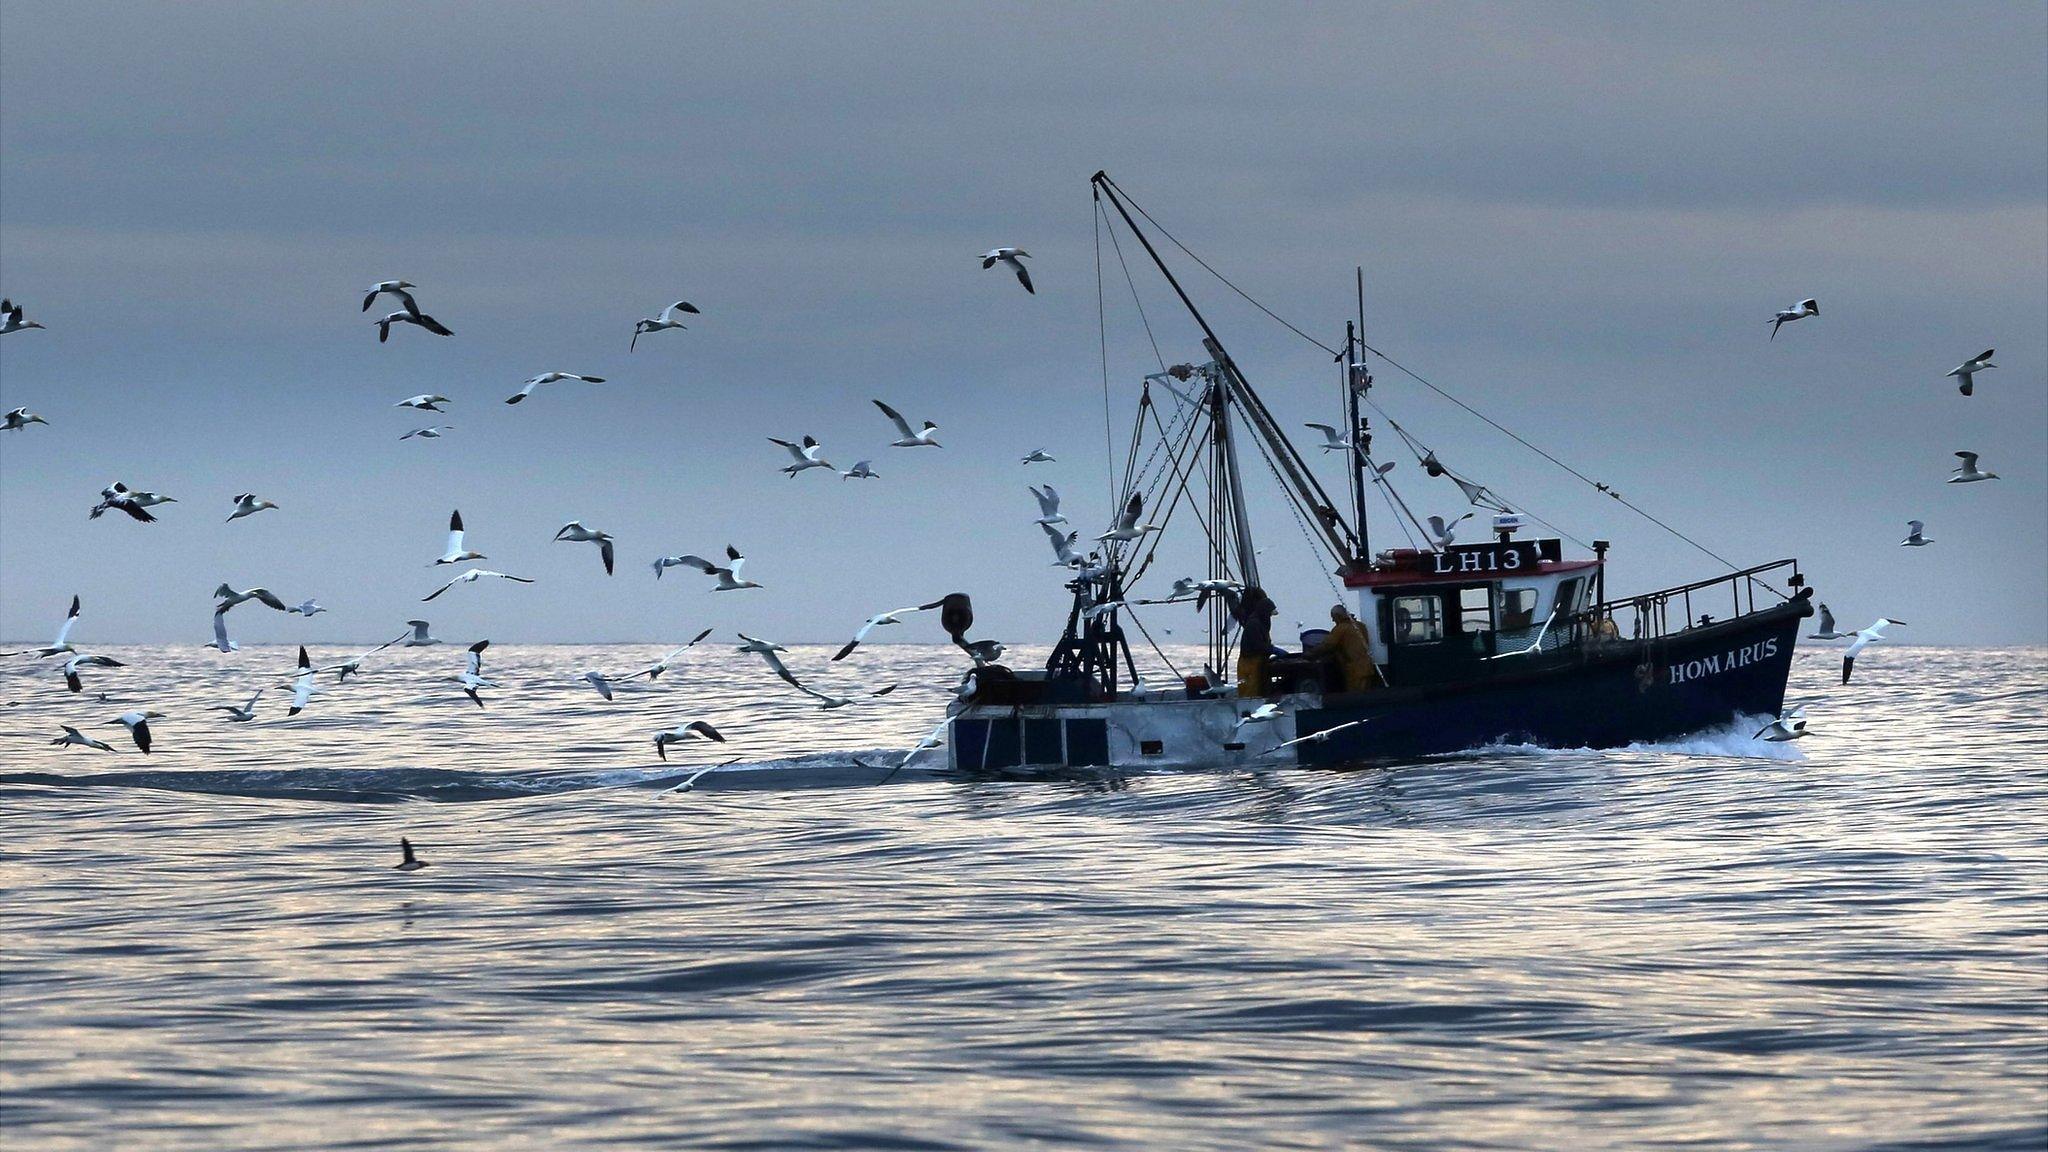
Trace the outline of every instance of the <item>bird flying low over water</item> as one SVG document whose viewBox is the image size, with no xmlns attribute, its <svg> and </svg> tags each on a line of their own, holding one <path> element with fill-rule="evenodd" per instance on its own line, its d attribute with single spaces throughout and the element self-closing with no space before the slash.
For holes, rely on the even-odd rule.
<svg viewBox="0 0 2048 1152">
<path fill-rule="evenodd" d="M 215 613 L 224 613 L 242 603 L 253 600 L 279 611 L 290 611 L 289 607 L 277 595 L 266 588 L 260 586 L 238 591 L 223 583 L 212 593 L 218 602 L 215 607 Z"/>
<path fill-rule="evenodd" d="M 982 255 L 982 266 L 986 271 L 999 263 L 1010 269 L 1027 292 L 1035 295 L 1035 290 L 1028 272 L 1021 262 L 1021 258 L 1029 258 L 1030 254 L 1019 248 L 1005 246 L 993 249 Z"/>
<path fill-rule="evenodd" d="M 677 563 L 693 567 L 708 575 L 715 576 L 718 582 L 712 591 L 722 591 L 764 587 L 757 583 L 742 577 L 741 572 L 747 558 L 730 544 L 726 550 L 730 566 L 721 566 L 695 555 L 686 555 L 676 558 Z"/>
<path fill-rule="evenodd" d="M 501 578 L 528 584 L 535 583 L 533 579 L 490 570 L 470 569 L 451 579 L 440 588 L 422 598 L 422 602 L 432 601 L 458 584 L 473 583 L 484 578 Z"/>
<path fill-rule="evenodd" d="M 1825 640 L 1846 639 L 1850 635 L 1836 631 L 1836 622 L 1827 604 L 1821 603 L 1818 610 L 1818 622 L 1816 631 L 1807 638 Z"/>
<path fill-rule="evenodd" d="M 613 678 L 594 670 L 582 672 L 580 678 L 589 684 L 608 702 L 614 700 L 613 687 Z"/>
<path fill-rule="evenodd" d="M 1819 311 L 1816 299 L 1808 298 L 1792 308 L 1777 311 L 1770 322 L 1773 326 L 1770 339 L 1774 340 L 1778 330 L 1786 323 L 1817 315 Z"/>
<path fill-rule="evenodd" d="M 1777 718 L 1753 734 L 1753 739 L 1761 739 L 1773 742 L 1784 742 L 1798 739 L 1808 735 L 1807 722 L 1804 716 L 1804 706 L 1800 705 L 1785 711 Z"/>
<path fill-rule="evenodd" d="M 308 618 L 314 615 L 327 611 L 324 607 L 320 605 L 313 599 L 308 599 L 298 604 L 287 608 L 286 612 L 295 613 Z"/>
<path fill-rule="evenodd" d="M 437 425 L 412 430 L 399 438 L 401 441 L 414 438 L 434 439 L 442 437 L 446 431 L 452 430 L 453 426 Z"/>
<path fill-rule="evenodd" d="M 1911 519 L 1908 523 L 1908 536 L 1900 542 L 1900 546 L 1919 547 L 1929 545 L 1935 541 L 1931 538 L 1924 536 L 1924 525 L 1922 521 Z"/>
<path fill-rule="evenodd" d="M 408 621 L 413 631 L 401 634 L 369 651 L 346 659 L 337 664 L 316 669 L 320 672 L 336 671 L 338 682 L 344 683 L 351 674 L 360 674 L 363 661 L 372 655 L 401 642 L 408 646 L 428 646 L 440 642 L 426 635 L 427 621 Z"/>
<path fill-rule="evenodd" d="M 518 404 L 531 396 L 538 387 L 566 380 L 575 380 L 595 384 L 605 382 L 605 378 L 558 371 L 550 371 L 538 375 L 527 380 L 519 391 L 504 402 L 508 404 Z"/>
<path fill-rule="evenodd" d="M 120 725 L 127 728 L 136 746 L 146 755 L 150 753 L 153 742 L 148 720 L 166 718 L 166 714 L 155 711 L 129 711 L 109 722 L 107 726 Z"/>
<path fill-rule="evenodd" d="M 730 759 L 698 769 L 673 787 L 665 790 L 661 795 L 673 795 L 692 791 L 699 780 L 713 772 L 739 762 L 744 757 L 735 757 Z"/>
<path fill-rule="evenodd" d="M 295 716 L 302 712 L 314 691 L 314 671 L 306 648 L 302 644 L 298 650 L 297 671 L 291 683 L 293 695 L 291 704 L 288 710 L 288 716 Z"/>
<path fill-rule="evenodd" d="M 89 518 L 96 519 L 109 510 L 120 511 L 140 522 L 154 522 L 156 517 L 145 509 L 163 503 L 176 502 L 175 498 L 152 492 L 131 490 L 123 483 L 118 481 L 101 490 L 102 501 L 90 510 Z"/>
<path fill-rule="evenodd" d="M 468 550 L 464 548 L 465 530 L 458 508 L 451 513 L 444 554 L 430 565 L 448 565 L 489 558 L 482 553 Z"/>
<path fill-rule="evenodd" d="M 441 644 L 442 641 L 429 635 L 429 621 L 415 619 L 406 622 L 412 630 L 410 634 L 401 637 L 403 647 L 429 646 Z"/>
<path fill-rule="evenodd" d="M 480 688 L 497 688 L 497 682 L 482 676 L 482 654 L 489 645 L 489 640 L 481 640 L 469 647 L 465 671 L 453 679 L 463 685 L 464 693 L 480 708 L 485 706 L 478 692 Z"/>
<path fill-rule="evenodd" d="M 1967 397 L 1973 395 L 1974 385 L 1973 376 L 1977 372 L 1998 367 L 1990 361 L 1996 349 L 1986 349 L 1983 353 L 1948 372 L 1945 376 L 1958 378 L 1958 387 L 1960 394 Z"/>
<path fill-rule="evenodd" d="M 418 286 L 401 279 L 381 281 L 371 286 L 367 291 L 362 303 L 361 312 L 367 312 L 379 295 L 388 293 L 396 296 L 405 310 L 417 312 L 417 305 L 410 291 Z"/>
<path fill-rule="evenodd" d="M 113 658 L 101 655 L 91 655 L 74 653 L 65 662 L 62 668 L 68 690 L 73 693 L 81 693 L 83 687 L 79 669 L 87 667 L 126 667 L 123 663 Z"/>
<path fill-rule="evenodd" d="M 1977 467 L 1978 454 L 1974 452 L 1957 451 L 1953 454 L 1963 461 L 1946 483 L 1966 483 L 2000 479 L 1995 473 L 1979 471 Z"/>
<path fill-rule="evenodd" d="M 1848 684 L 1856 656 L 1869 645 L 1884 639 L 1883 633 L 1886 628 L 1892 626 L 1904 626 L 1906 622 L 1885 618 L 1880 618 L 1871 625 L 1854 633 L 1854 640 L 1845 652 L 1842 669 L 1842 684 Z"/>
<path fill-rule="evenodd" d="M 669 744 L 694 740 L 704 740 L 720 743 L 726 742 L 726 738 L 713 726 L 701 720 L 692 720 L 676 727 L 656 733 L 653 739 L 659 758 L 666 760 L 666 748 Z"/>
<path fill-rule="evenodd" d="M 416 871 L 427 867 L 427 863 L 418 858 L 408 838 L 402 837 L 400 845 L 402 856 L 401 862 L 394 866 L 394 870 L 407 872 Z"/>
<path fill-rule="evenodd" d="M 1282 709 L 1276 704 L 1270 702 L 1261 704 L 1251 712 L 1240 717 L 1232 729 L 1233 735 L 1248 725 L 1270 722 L 1282 715 Z"/>
<path fill-rule="evenodd" d="M 256 717 L 256 705 L 265 689 L 259 688 L 244 705 L 211 705 L 208 710 L 224 711 L 230 714 L 227 718 L 230 722 L 243 723 L 252 722 Z"/>
<path fill-rule="evenodd" d="M 412 408 L 425 411 L 438 412 L 444 411 L 438 406 L 452 401 L 448 397 L 436 394 L 419 394 L 396 402 L 393 406 Z"/>
<path fill-rule="evenodd" d="M 879 474 L 873 471 L 870 460 L 859 460 L 851 468 L 841 473 L 842 480 L 855 478 L 866 479 L 879 478 Z"/>
<path fill-rule="evenodd" d="M 81 601 L 79 596 L 74 594 L 68 612 L 59 627 L 51 644 L 42 647 L 1 654 L 6 656 L 31 655 L 39 659 L 51 656 L 75 652 L 74 647 L 68 642 L 68 638 L 81 613 Z"/>
<path fill-rule="evenodd" d="M 234 496 L 235 509 L 228 518 L 228 522 L 255 514 L 260 511 L 275 509 L 279 506 L 268 500 L 260 498 L 251 493 L 244 493 Z"/>
<path fill-rule="evenodd" d="M 239 646 L 229 638 L 226 621 L 227 613 L 225 607 L 217 610 L 212 614 L 213 641 L 210 646 L 224 653 L 239 651 Z"/>
<path fill-rule="evenodd" d="M 30 412 L 26 407 L 18 407 L 5 413 L 4 420 L 0 420 L 0 430 L 12 431 L 21 430 L 30 424 L 46 424 L 50 423 L 41 416 Z"/>
<path fill-rule="evenodd" d="M 572 520 L 561 528 L 554 537 L 555 541 L 578 542 L 594 542 L 598 544 L 602 562 L 607 575 L 614 574 L 614 538 L 602 531 L 587 528 L 578 521 Z"/>
<path fill-rule="evenodd" d="M 1057 458 L 1040 449 L 1035 449 L 1022 457 L 1021 462 L 1026 465 L 1047 462 L 1055 462 Z"/>
<path fill-rule="evenodd" d="M 651 681 L 657 678 L 675 664 L 680 657 L 711 634 L 713 629 L 707 627 L 685 644 L 672 650 L 648 666 L 628 674 L 626 678 L 645 676 Z"/>
<path fill-rule="evenodd" d="M 923 446 L 944 447 L 933 438 L 939 426 L 929 421 L 924 422 L 921 430 L 913 431 L 907 419 L 886 403 L 876 399 L 872 403 L 896 426 L 899 436 L 890 446 L 901 447 L 914 447 Z"/>
<path fill-rule="evenodd" d="M 45 325 L 35 321 L 24 321 L 23 316 L 24 310 L 22 305 L 6 299 L 0 299 L 0 334 L 7 334 L 28 329 L 44 329 Z"/>
<path fill-rule="evenodd" d="M 111 745 L 83 734 L 75 727 L 68 725 L 61 725 L 64 735 L 51 741 L 52 745 L 64 746 L 66 745 L 87 747 L 109 752 L 116 751 Z"/>
<path fill-rule="evenodd" d="M 936 602 L 931 604 L 894 609 L 879 613 L 867 619 L 853 638 L 834 654 L 830 659 L 834 661 L 842 660 L 854 651 L 875 628 L 903 623 L 903 616 L 918 612 L 926 611 L 938 606 Z"/>
<path fill-rule="evenodd" d="M 803 471 L 818 468 L 836 470 L 829 460 L 823 459 L 821 446 L 813 437 L 806 435 L 799 444 L 772 437 L 767 438 L 770 442 L 783 448 L 791 454 L 794 463 L 779 469 L 792 478 Z"/>
<path fill-rule="evenodd" d="M 392 325 L 400 323 L 412 324 L 434 334 L 441 336 L 453 336 L 452 331 L 430 316 L 415 310 L 403 310 L 387 314 L 376 321 L 380 343 L 388 341 Z"/>
<path fill-rule="evenodd" d="M 663 310 L 659 317 L 642 319 L 636 322 L 632 339 L 629 343 L 629 353 L 635 349 L 639 335 L 666 330 L 687 328 L 677 318 L 679 314 L 701 314 L 699 309 L 687 301 L 677 301 Z"/>
</svg>

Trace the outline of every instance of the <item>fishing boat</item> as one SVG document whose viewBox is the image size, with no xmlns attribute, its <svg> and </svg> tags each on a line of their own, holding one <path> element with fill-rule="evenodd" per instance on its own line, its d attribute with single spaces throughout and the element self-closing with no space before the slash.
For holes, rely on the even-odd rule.
<svg viewBox="0 0 2048 1152">
<path fill-rule="evenodd" d="M 1095 174 L 1098 268 L 1104 229 L 1122 261 L 1118 226 L 1141 248 L 1201 331 L 1202 358 L 1145 375 L 1121 481 L 1119 525 L 1091 544 L 1068 536 L 1067 561 L 1072 602 L 1061 637 L 1043 668 L 1009 668 L 989 660 L 984 644 L 943 729 L 951 767 L 961 772 L 1152 766 L 1340 766 L 1466 750 L 1501 743 L 1600 749 L 1657 740 L 1780 712 L 1800 621 L 1812 614 L 1812 593 L 1793 558 L 1729 570 L 1689 584 L 1609 598 L 1607 540 L 1567 553 L 1564 536 L 1533 533 L 1534 515 L 1441 459 L 1375 402 L 1369 356 L 1395 364 L 1365 342 L 1362 272 L 1357 317 L 1332 355 L 1347 425 L 1324 434 L 1345 462 L 1346 508 L 1330 497 L 1153 243 L 1154 231 L 1200 262 L 1105 173 Z M 1249 447 L 1278 484 L 1303 534 L 1316 544 L 1364 635 L 1372 667 L 1363 685 L 1332 661 L 1307 655 L 1322 637 L 1305 631 L 1300 652 L 1239 665 L 1237 614 L 1260 581 L 1260 556 L 1248 517 L 1242 448 Z M 1374 435 L 1391 430 L 1427 477 L 1454 480 L 1486 527 L 1484 540 L 1459 544 L 1440 521 L 1424 526 L 1393 484 L 1393 464 L 1374 458 Z M 1169 683 L 1141 679 L 1126 623 L 1151 643 L 1140 609 L 1187 603 L 1207 622 L 1207 660 Z M 1161 541 L 1180 523 L 1200 532 L 1207 569 L 1147 598 Z M 1372 549 L 1367 495 L 1380 494 L 1408 546 Z M 1641 512 L 1603 483 L 1595 487 Z"/>
</svg>

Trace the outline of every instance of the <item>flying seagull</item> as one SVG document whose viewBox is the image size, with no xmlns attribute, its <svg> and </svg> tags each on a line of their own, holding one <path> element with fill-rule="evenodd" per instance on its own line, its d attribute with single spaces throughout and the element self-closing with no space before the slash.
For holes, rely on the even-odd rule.
<svg viewBox="0 0 2048 1152">
<path fill-rule="evenodd" d="M 1427 518 L 1428 529 L 1434 544 L 1439 551 L 1448 547 L 1454 542 L 1456 525 L 1475 514 L 1471 512 L 1467 512 L 1447 522 L 1440 516 L 1433 515 Z"/>
<path fill-rule="evenodd" d="M 1987 348 L 1984 352 L 1947 373 L 1946 377 L 1955 377 L 1959 379 L 1959 393 L 1965 397 L 1973 395 L 1974 384 L 1973 377 L 1976 372 L 1997 367 L 1990 361 L 1996 350 Z"/>
<path fill-rule="evenodd" d="M 429 621 L 415 619 L 406 622 L 412 630 L 410 634 L 402 638 L 402 647 L 409 647 L 439 645 L 442 641 L 429 635 Z"/>
<path fill-rule="evenodd" d="M 879 410 L 892 421 L 900 437 L 890 445 L 896 447 L 943 446 L 933 438 L 939 427 L 928 420 L 924 422 L 921 430 L 913 431 L 908 421 L 897 410 L 877 399 L 872 401 Z"/>
<path fill-rule="evenodd" d="M 276 509 L 280 506 L 268 500 L 260 498 L 251 493 L 245 493 L 234 496 L 235 508 L 228 519 L 229 522 L 266 510 Z"/>
<path fill-rule="evenodd" d="M 540 386 L 567 380 L 577 380 L 593 384 L 605 382 L 605 378 L 558 371 L 550 371 L 538 375 L 527 380 L 521 390 L 506 400 L 506 404 L 517 404 L 525 400 Z"/>
<path fill-rule="evenodd" d="M 589 683 L 608 702 L 614 699 L 612 678 L 598 671 L 590 670 L 582 673 L 579 678 Z"/>
<path fill-rule="evenodd" d="M 452 430 L 453 426 L 437 425 L 415 429 L 399 437 L 401 441 L 414 438 L 436 439 L 441 438 L 446 431 Z"/>
<path fill-rule="evenodd" d="M 400 863 L 394 866 L 394 870 L 406 872 L 416 871 L 427 867 L 427 863 L 418 858 L 408 838 L 401 837 L 401 848 L 402 858 Z"/>
<path fill-rule="evenodd" d="M 1112 528 L 1096 538 L 1098 542 L 1127 542 L 1140 540 L 1145 534 L 1162 530 L 1156 525 L 1139 523 L 1143 509 L 1143 497 L 1141 492 L 1133 492 L 1116 524 Z"/>
<path fill-rule="evenodd" d="M 841 474 L 842 480 L 856 478 L 864 479 L 879 478 L 879 474 L 873 471 L 870 460 L 864 459 L 856 462 L 851 468 Z"/>
<path fill-rule="evenodd" d="M 1261 704 L 1251 712 L 1240 717 L 1232 729 L 1233 735 L 1248 725 L 1270 722 L 1283 714 L 1282 709 L 1276 704 L 1269 702 Z"/>
<path fill-rule="evenodd" d="M 1035 290 L 1028 272 L 1021 262 L 1021 258 L 1029 258 L 1030 254 L 1018 248 L 1005 246 L 993 249 L 982 255 L 982 266 L 986 271 L 999 263 L 1013 271 L 1019 282 L 1027 292 L 1035 295 Z"/>
<path fill-rule="evenodd" d="M 296 613 L 308 618 L 314 615 L 327 611 L 324 607 L 320 605 L 313 599 L 307 599 L 299 604 L 286 608 L 287 612 Z"/>
<path fill-rule="evenodd" d="M 82 746 L 109 752 L 116 751 L 111 745 L 85 735 L 71 725 L 61 725 L 65 735 L 51 741 L 52 745 L 64 746 L 65 745 Z"/>
<path fill-rule="evenodd" d="M 1040 517 L 1034 522 L 1046 526 L 1068 522 L 1066 517 L 1060 512 L 1061 497 L 1052 485 L 1046 484 L 1042 490 L 1034 486 L 1027 486 L 1040 508 Z"/>
<path fill-rule="evenodd" d="M 1064 535 L 1050 524 L 1040 521 L 1039 525 L 1049 538 L 1057 557 L 1054 566 L 1071 567 L 1080 567 L 1086 565 L 1086 560 L 1075 551 L 1078 541 L 1078 532 L 1069 532 Z"/>
<path fill-rule="evenodd" d="M 419 394 L 396 402 L 393 406 L 404 407 L 433 412 L 443 412 L 439 405 L 451 402 L 448 397 L 436 394 Z"/>
<path fill-rule="evenodd" d="M 666 761 L 666 748 L 668 744 L 702 739 L 723 744 L 727 740 L 715 727 L 701 720 L 692 720 L 671 729 L 659 732 L 652 738 L 659 757 Z"/>
<path fill-rule="evenodd" d="M 795 462 L 780 469 L 792 478 L 803 471 L 816 468 L 835 469 L 830 461 L 823 459 L 821 445 L 812 437 L 807 435 L 802 438 L 801 445 L 772 437 L 767 439 L 789 452 Z"/>
<path fill-rule="evenodd" d="M 213 612 L 212 623 L 214 639 L 211 646 L 223 653 L 231 653 L 239 650 L 239 646 L 229 638 L 227 628 L 227 612 L 224 607 Z"/>
<path fill-rule="evenodd" d="M 1904 626 L 1906 622 L 1884 618 L 1879 618 L 1875 623 L 1853 634 L 1855 639 L 1845 652 L 1842 669 L 1842 684 L 1849 682 L 1855 658 L 1865 648 L 1872 643 L 1882 641 L 1884 629 L 1890 626 Z"/>
<path fill-rule="evenodd" d="M 68 638 L 81 612 L 81 601 L 79 596 L 74 594 L 68 611 L 51 644 L 43 647 L 1 654 L 6 656 L 31 655 L 39 659 L 55 655 L 75 653 L 75 648 L 68 642 Z"/>
<path fill-rule="evenodd" d="M 49 422 L 41 416 L 30 412 L 26 407 L 19 407 L 5 412 L 4 421 L 0 421 L 0 430 L 13 431 L 24 429 L 27 425 L 39 423 L 47 425 Z"/>
<path fill-rule="evenodd" d="M 401 279 L 379 281 L 368 289 L 362 303 L 361 311 L 366 313 L 379 295 L 389 293 L 396 296 L 406 311 L 417 313 L 417 305 L 410 292 L 416 285 Z"/>
<path fill-rule="evenodd" d="M 432 565 L 449 565 L 489 558 L 482 553 L 466 550 L 464 546 L 464 526 L 458 509 L 452 512 L 449 523 L 449 530 L 443 555 L 434 561 Z"/>
<path fill-rule="evenodd" d="M 74 653 L 67 659 L 62 667 L 68 690 L 74 693 L 82 692 L 83 684 L 78 670 L 85 667 L 126 667 L 123 663 L 113 658 L 101 655 L 91 655 Z"/>
<path fill-rule="evenodd" d="M 376 321 L 380 343 L 387 342 L 392 324 L 401 323 L 412 324 L 439 336 L 452 336 L 452 331 L 430 316 L 415 310 L 403 310 L 390 313 Z"/>
<path fill-rule="evenodd" d="M 1350 451 L 1356 446 L 1332 425 L 1309 422 L 1303 426 L 1322 432 L 1323 442 L 1318 446 L 1324 451 Z"/>
<path fill-rule="evenodd" d="M 1921 547 L 1933 543 L 1933 539 L 1925 537 L 1923 533 L 1924 525 L 1922 521 L 1911 519 L 1908 523 L 1908 536 L 1900 542 L 1900 546 Z"/>
<path fill-rule="evenodd" d="M 1846 639 L 1850 634 L 1841 633 L 1836 630 L 1836 622 L 1828 606 L 1824 603 L 1819 605 L 1817 630 L 1807 638 L 1825 640 Z"/>
<path fill-rule="evenodd" d="M 292 702 L 288 710 L 288 716 L 296 716 L 303 710 L 314 691 L 314 672 L 306 648 L 301 644 L 298 651 L 297 671 L 291 684 L 293 695 Z"/>
<path fill-rule="evenodd" d="M 730 566 L 720 566 L 710 561 L 694 555 L 686 555 L 676 558 L 679 563 L 693 567 L 708 575 L 717 576 L 718 582 L 712 591 L 739 590 L 749 588 L 759 588 L 763 586 L 742 577 L 741 572 L 746 559 L 735 547 L 728 545 L 726 552 Z"/>
<path fill-rule="evenodd" d="M 712 629 L 706 628 L 685 644 L 670 651 L 647 667 L 628 674 L 627 679 L 644 675 L 651 681 L 657 678 L 664 672 L 670 669 L 682 655 L 711 634 Z"/>
<path fill-rule="evenodd" d="M 1771 321 L 1773 325 L 1770 339 L 1774 340 L 1777 330 L 1785 323 L 1817 315 L 1819 311 L 1817 300 L 1810 298 L 1802 301 L 1793 308 L 1776 311 Z"/>
<path fill-rule="evenodd" d="M 632 339 L 629 343 L 629 354 L 636 347 L 638 336 L 663 330 L 687 328 L 677 318 L 679 313 L 701 314 L 698 308 L 686 301 L 678 301 L 665 308 L 658 318 L 646 318 L 636 322 Z"/>
<path fill-rule="evenodd" d="M 1808 734 L 1803 704 L 1785 711 L 1768 724 L 1754 733 L 1752 739 L 1761 739 L 1773 742 L 1784 742 L 1800 739 Z"/>
<path fill-rule="evenodd" d="M 1026 465 L 1045 462 L 1055 462 L 1057 458 L 1050 455 L 1041 449 L 1034 449 L 1022 458 L 1021 462 Z"/>
<path fill-rule="evenodd" d="M 903 623 L 902 617 L 909 614 L 929 610 L 938 605 L 932 604 L 894 609 L 879 613 L 867 619 L 853 638 L 834 654 L 830 659 L 834 661 L 842 660 L 856 649 L 875 628 Z"/>
<path fill-rule="evenodd" d="M 107 726 L 120 725 L 127 728 L 136 746 L 146 755 L 151 752 L 152 737 L 148 724 L 148 720 L 166 718 L 166 714 L 154 711 L 129 711 L 107 723 Z"/>
<path fill-rule="evenodd" d="M 0 334 L 6 334 L 29 329 L 42 329 L 46 326 L 37 321 L 23 321 L 23 306 L 6 299 L 0 299 Z"/>
<path fill-rule="evenodd" d="M 700 768 L 676 785 L 664 791 L 662 795 L 685 793 L 692 791 L 699 780 L 717 770 L 739 762 L 744 757 L 735 757 L 725 761 Z"/>
<path fill-rule="evenodd" d="M 1974 452 L 1958 451 L 1953 454 L 1962 460 L 1962 464 L 1956 469 L 1947 483 L 1965 483 L 2000 479 L 1995 473 L 1979 471 L 1977 467 L 1978 454 Z"/>
<path fill-rule="evenodd" d="M 215 608 L 216 613 L 224 613 L 243 602 L 255 600 L 278 611 L 290 611 L 289 607 L 273 592 L 260 586 L 238 591 L 223 583 L 217 587 L 213 594 L 218 601 Z"/>
<path fill-rule="evenodd" d="M 535 583 L 533 579 L 490 570 L 478 569 L 471 569 L 463 572 L 450 580 L 440 588 L 422 598 L 422 602 L 430 602 L 458 584 L 473 583 L 483 578 L 501 578 L 528 584 Z"/>
<path fill-rule="evenodd" d="M 230 722 L 245 723 L 253 721 L 256 717 L 256 705 L 264 690 L 259 688 L 244 705 L 212 705 L 208 710 L 224 711 L 229 713 L 228 719 Z"/>
<path fill-rule="evenodd" d="M 469 646 L 465 671 L 454 679 L 463 685 L 464 693 L 480 708 L 484 707 L 484 702 L 478 693 L 478 689 L 499 687 L 496 682 L 482 676 L 482 653 L 489 645 L 489 640 L 481 640 Z"/>
<path fill-rule="evenodd" d="M 603 565 L 608 576 L 614 573 L 614 539 L 608 534 L 600 530 L 588 529 L 579 522 L 573 520 L 563 526 L 554 537 L 556 541 L 579 542 L 594 542 L 598 544 Z"/>
</svg>

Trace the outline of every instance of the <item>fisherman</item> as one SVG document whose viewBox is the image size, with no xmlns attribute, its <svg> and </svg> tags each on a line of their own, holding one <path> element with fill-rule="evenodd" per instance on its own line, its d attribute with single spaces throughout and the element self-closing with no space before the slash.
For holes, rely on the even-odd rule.
<svg viewBox="0 0 2048 1152">
<path fill-rule="evenodd" d="M 1228 608 L 1241 630 L 1239 659 L 1237 669 L 1239 697 L 1258 697 L 1264 695 L 1264 676 L 1267 659 L 1272 655 L 1285 654 L 1274 647 L 1271 638 L 1271 623 L 1277 607 L 1260 587 L 1253 585 L 1238 591 L 1227 588 L 1221 590 Z"/>
<path fill-rule="evenodd" d="M 1341 603 L 1331 609 L 1332 626 L 1325 638 L 1308 653 L 1319 658 L 1334 660 L 1342 672 L 1345 692 L 1355 692 L 1383 686 L 1383 681 L 1371 657 L 1370 646 L 1362 625 Z"/>
</svg>

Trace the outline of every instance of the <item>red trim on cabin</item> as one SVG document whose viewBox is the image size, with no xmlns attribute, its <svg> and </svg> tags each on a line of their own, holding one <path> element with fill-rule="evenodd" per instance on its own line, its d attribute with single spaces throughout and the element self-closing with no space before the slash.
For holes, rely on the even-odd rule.
<svg viewBox="0 0 2048 1152">
<path fill-rule="evenodd" d="M 1603 562 L 1596 559 L 1584 559 L 1540 562 L 1533 568 L 1479 572 L 1453 572 L 1438 574 L 1428 570 L 1426 558 L 1435 554 L 1429 552 L 1403 549 L 1394 551 L 1389 565 L 1367 569 L 1347 569 L 1341 573 L 1346 588 L 1369 588 L 1437 583 L 1458 584 L 1553 575 L 1599 568 Z"/>
</svg>

